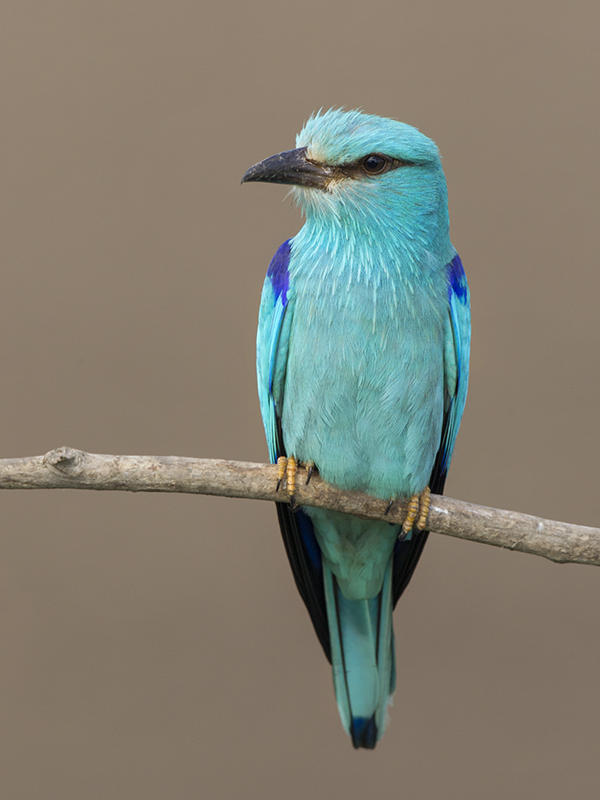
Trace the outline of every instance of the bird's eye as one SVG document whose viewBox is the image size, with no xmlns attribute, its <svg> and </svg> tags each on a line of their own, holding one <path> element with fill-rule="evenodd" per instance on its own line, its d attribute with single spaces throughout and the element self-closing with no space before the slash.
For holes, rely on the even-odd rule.
<svg viewBox="0 0 600 800">
<path fill-rule="evenodd" d="M 362 161 L 362 166 L 365 172 L 371 175 L 381 174 L 385 170 L 389 163 L 389 160 L 384 156 L 377 154 L 368 154 Z"/>
</svg>

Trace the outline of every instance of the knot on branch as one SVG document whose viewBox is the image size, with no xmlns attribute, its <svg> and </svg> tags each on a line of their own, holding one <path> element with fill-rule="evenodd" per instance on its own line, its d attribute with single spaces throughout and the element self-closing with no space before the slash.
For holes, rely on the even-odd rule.
<svg viewBox="0 0 600 800">
<path fill-rule="evenodd" d="M 46 453 L 43 458 L 44 463 L 60 472 L 71 474 L 75 474 L 83 468 L 85 457 L 85 453 L 80 450 L 66 446 L 62 446 L 54 449 Z"/>
</svg>

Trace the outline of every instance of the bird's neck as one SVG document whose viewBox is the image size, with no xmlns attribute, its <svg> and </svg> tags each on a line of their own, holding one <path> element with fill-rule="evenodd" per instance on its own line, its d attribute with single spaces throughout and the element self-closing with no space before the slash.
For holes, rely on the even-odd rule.
<svg viewBox="0 0 600 800">
<path fill-rule="evenodd" d="M 384 282 L 392 281 L 398 284 L 411 284 L 428 283 L 432 272 L 438 270 L 452 259 L 454 252 L 449 236 L 447 215 L 424 215 L 419 219 L 407 219 L 402 215 L 393 218 L 388 215 L 348 216 L 331 217 L 320 214 L 307 214 L 306 223 L 294 238 L 293 246 L 296 256 L 295 261 L 299 270 L 314 269 L 318 263 L 337 274 L 351 276 L 353 281 Z"/>
</svg>

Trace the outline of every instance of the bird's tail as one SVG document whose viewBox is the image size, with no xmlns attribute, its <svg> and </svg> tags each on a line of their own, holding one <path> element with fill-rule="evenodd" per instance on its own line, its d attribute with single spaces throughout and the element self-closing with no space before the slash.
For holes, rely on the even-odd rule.
<svg viewBox="0 0 600 800">
<path fill-rule="evenodd" d="M 392 621 L 392 562 L 390 558 L 380 593 L 371 599 L 361 600 L 348 599 L 342 593 L 335 577 L 328 566 L 324 564 L 324 584 L 328 618 L 335 694 L 342 723 L 350 736 L 354 747 L 373 749 L 385 730 L 388 703 L 395 688 L 395 669 Z"/>
</svg>

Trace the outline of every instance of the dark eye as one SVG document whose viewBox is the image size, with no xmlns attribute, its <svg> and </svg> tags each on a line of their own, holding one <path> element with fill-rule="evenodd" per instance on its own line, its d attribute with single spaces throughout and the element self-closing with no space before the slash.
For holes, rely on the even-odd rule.
<svg viewBox="0 0 600 800">
<path fill-rule="evenodd" d="M 384 156 L 377 154 L 368 154 L 362 161 L 362 167 L 369 175 L 374 175 L 382 173 L 388 165 L 388 159 Z"/>
</svg>

